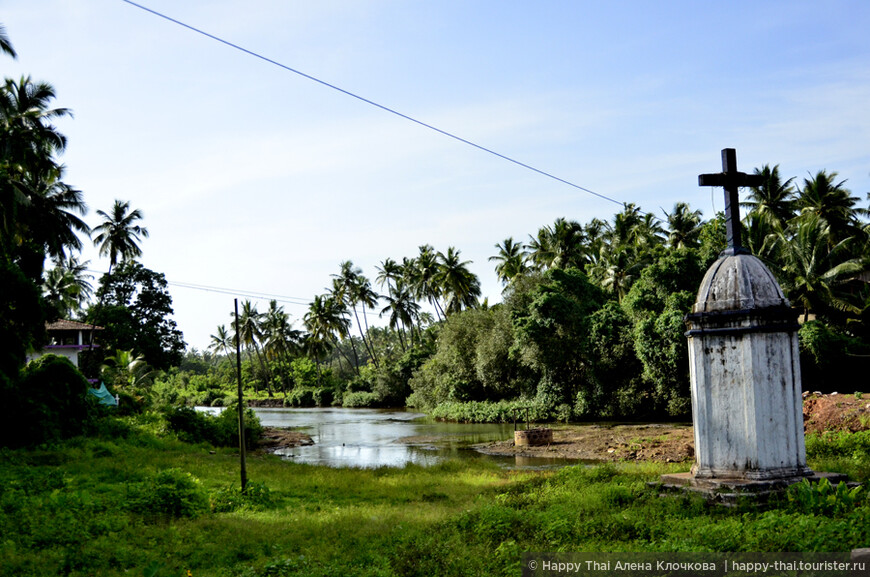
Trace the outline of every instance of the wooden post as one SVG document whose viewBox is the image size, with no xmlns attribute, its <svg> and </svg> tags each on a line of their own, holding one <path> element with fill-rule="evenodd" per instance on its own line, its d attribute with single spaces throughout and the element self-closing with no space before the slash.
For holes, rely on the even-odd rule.
<svg viewBox="0 0 870 577">
<path fill-rule="evenodd" d="M 238 415 L 239 437 L 240 460 L 241 480 L 241 490 L 243 494 L 246 490 L 247 481 L 246 468 L 246 449 L 244 419 L 244 408 L 242 387 L 240 345 L 239 321 L 238 306 L 238 298 L 234 299 L 235 315 L 236 355 L 237 388 L 238 398 Z"/>
</svg>

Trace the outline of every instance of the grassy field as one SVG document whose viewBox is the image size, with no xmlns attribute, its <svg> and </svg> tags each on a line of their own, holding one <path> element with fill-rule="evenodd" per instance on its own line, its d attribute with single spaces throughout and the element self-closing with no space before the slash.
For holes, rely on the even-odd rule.
<svg viewBox="0 0 870 577">
<path fill-rule="evenodd" d="M 811 489 L 766 511 L 709 506 L 700 498 L 662 498 L 646 484 L 662 473 L 686 470 L 687 466 L 638 464 L 569 467 L 556 471 L 507 471 L 481 461 L 458 461 L 427 468 L 356 470 L 299 465 L 262 454 L 248 458 L 250 496 L 238 492 L 238 459 L 234 451 L 184 443 L 162 433 L 159 419 L 140 419 L 135 427 L 110 426 L 99 438 L 77 439 L 57 446 L 0 453 L 0 575 L 271 576 L 294 575 L 428 576 L 449 575 L 519 575 L 523 551 L 840 551 L 870 545 L 870 507 L 862 492 L 824 494 Z M 825 461 L 810 462 L 867 479 L 869 436 L 847 435 L 807 440 L 810 453 Z"/>
</svg>

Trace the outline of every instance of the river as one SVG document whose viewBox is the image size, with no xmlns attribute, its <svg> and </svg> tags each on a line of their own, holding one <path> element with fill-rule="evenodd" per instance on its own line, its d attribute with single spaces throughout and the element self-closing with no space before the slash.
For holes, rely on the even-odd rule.
<svg viewBox="0 0 870 577">
<path fill-rule="evenodd" d="M 407 464 L 432 465 L 447 459 L 484 459 L 496 462 L 505 467 L 535 468 L 561 466 L 574 462 L 569 460 L 520 457 L 507 457 L 484 455 L 473 449 L 472 444 L 513 438 L 513 424 L 471 424 L 438 422 L 422 414 L 404 410 L 325 408 L 296 409 L 290 408 L 253 408 L 263 426 L 289 428 L 304 432 L 312 437 L 315 444 L 278 450 L 276 454 L 295 462 L 338 467 L 353 467 L 370 468 L 384 466 L 401 467 Z"/>
</svg>

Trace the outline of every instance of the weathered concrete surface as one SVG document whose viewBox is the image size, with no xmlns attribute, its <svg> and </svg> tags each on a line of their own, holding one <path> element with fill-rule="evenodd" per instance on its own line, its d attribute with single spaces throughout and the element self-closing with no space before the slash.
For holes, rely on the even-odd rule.
<svg viewBox="0 0 870 577">
<path fill-rule="evenodd" d="M 701 285 L 693 312 L 687 318 L 696 461 L 692 471 L 696 479 L 717 478 L 756 480 L 798 478 L 811 474 L 806 464 L 796 317 L 773 276 L 760 260 L 750 255 L 741 254 L 721 257 L 708 271 Z"/>
</svg>

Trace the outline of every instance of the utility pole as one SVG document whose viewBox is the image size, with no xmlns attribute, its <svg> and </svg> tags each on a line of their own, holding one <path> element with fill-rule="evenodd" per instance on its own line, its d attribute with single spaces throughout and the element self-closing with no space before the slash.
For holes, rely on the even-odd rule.
<svg viewBox="0 0 870 577">
<path fill-rule="evenodd" d="M 238 407 L 239 444 L 240 454 L 241 484 L 241 493 L 245 493 L 247 484 L 246 463 L 246 449 L 244 419 L 244 408 L 242 386 L 241 367 L 238 299 L 234 299 L 235 315 L 236 364 L 237 379 Z"/>
</svg>

